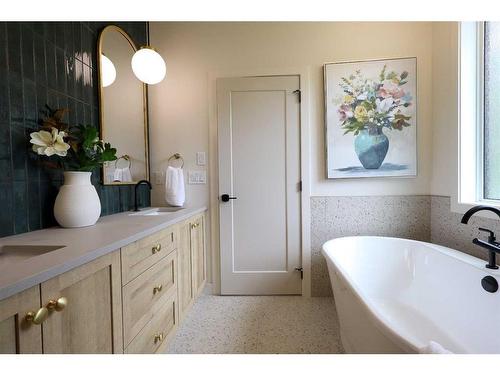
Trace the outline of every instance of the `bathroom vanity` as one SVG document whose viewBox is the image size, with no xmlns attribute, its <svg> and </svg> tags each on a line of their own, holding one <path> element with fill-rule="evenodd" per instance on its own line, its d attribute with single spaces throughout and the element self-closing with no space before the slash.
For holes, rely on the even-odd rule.
<svg viewBox="0 0 500 375">
<path fill-rule="evenodd" d="M 0 242 L 0 353 L 162 353 L 183 318 L 206 283 L 205 218 L 206 207 L 184 209 L 171 212 L 167 209 L 147 209 L 137 213 L 126 212 L 101 218 L 95 226 L 73 229 L 53 228 L 2 238 Z"/>
</svg>

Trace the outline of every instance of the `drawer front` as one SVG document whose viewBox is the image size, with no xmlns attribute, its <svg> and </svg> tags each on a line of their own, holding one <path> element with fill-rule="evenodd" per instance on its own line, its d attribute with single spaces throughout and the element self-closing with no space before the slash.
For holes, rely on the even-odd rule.
<svg viewBox="0 0 500 375">
<path fill-rule="evenodd" d="M 177 325 L 176 308 L 176 298 L 174 293 L 155 314 L 152 318 L 126 348 L 124 353 L 131 354 L 150 354 L 163 351 L 175 332 L 175 329 Z"/>
<path fill-rule="evenodd" d="M 122 267 L 122 283 L 125 285 L 161 259 L 168 255 L 170 252 L 176 248 L 177 233 L 175 225 L 160 231 L 133 243 L 126 246 L 121 249 Z"/>
<path fill-rule="evenodd" d="M 158 310 L 162 308 L 172 295 L 177 293 L 177 253 L 175 250 L 139 276 L 123 287 L 122 295 L 123 297 L 123 318 L 124 336 L 125 346 L 132 341 L 132 340 L 146 324 Z"/>
</svg>

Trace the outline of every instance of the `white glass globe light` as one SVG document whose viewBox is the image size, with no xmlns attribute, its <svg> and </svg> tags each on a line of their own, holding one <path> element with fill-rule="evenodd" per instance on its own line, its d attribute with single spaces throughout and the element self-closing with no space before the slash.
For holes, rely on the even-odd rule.
<svg viewBox="0 0 500 375">
<path fill-rule="evenodd" d="M 112 61 L 107 57 L 103 54 L 101 54 L 101 69 L 102 87 L 107 87 L 109 86 L 115 81 L 116 77 L 116 70 L 114 65 Z"/>
<path fill-rule="evenodd" d="M 143 82 L 150 85 L 159 83 L 163 80 L 166 74 L 166 64 L 160 54 L 150 47 L 141 47 L 133 56 L 131 61 L 132 69 L 137 78 Z"/>
</svg>

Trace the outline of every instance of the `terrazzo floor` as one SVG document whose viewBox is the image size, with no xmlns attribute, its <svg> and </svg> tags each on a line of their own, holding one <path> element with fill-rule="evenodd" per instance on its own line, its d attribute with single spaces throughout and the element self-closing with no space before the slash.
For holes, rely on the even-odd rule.
<svg viewBox="0 0 500 375">
<path fill-rule="evenodd" d="M 207 354 L 252 353 L 257 354 L 272 353 L 344 353 L 339 336 L 339 329 L 333 297 L 320 297 L 306 298 L 295 296 L 222 296 L 203 294 L 197 299 L 176 333 L 166 352 L 180 354 Z"/>
</svg>

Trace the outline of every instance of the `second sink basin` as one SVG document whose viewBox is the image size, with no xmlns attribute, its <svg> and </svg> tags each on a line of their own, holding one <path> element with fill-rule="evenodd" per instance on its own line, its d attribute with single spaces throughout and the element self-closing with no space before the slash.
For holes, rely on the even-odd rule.
<svg viewBox="0 0 500 375">
<path fill-rule="evenodd" d="M 0 245 L 0 266 L 3 266 L 17 263 L 33 257 L 66 247 L 63 245 L 8 245 Z"/>
<path fill-rule="evenodd" d="M 142 210 L 138 212 L 131 213 L 130 215 L 133 216 L 152 216 L 167 215 L 184 209 L 184 207 L 154 207 L 156 208 L 151 208 Z"/>
</svg>

